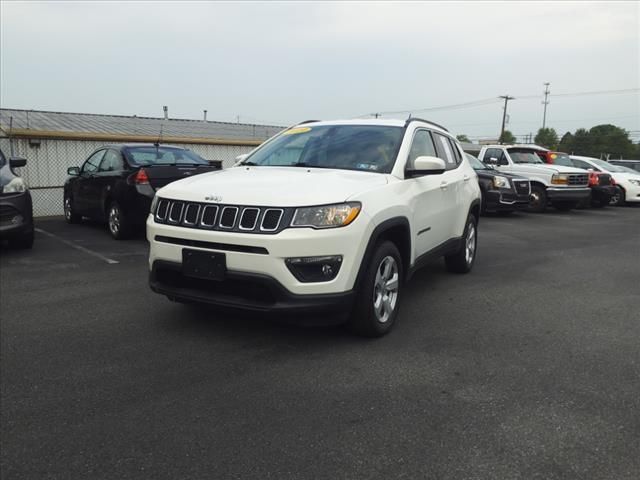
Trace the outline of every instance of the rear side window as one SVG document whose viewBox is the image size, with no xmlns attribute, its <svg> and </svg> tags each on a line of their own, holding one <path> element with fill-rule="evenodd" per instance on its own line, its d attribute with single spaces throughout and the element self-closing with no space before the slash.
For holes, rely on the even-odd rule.
<svg viewBox="0 0 640 480">
<path fill-rule="evenodd" d="M 421 156 L 437 156 L 433 140 L 429 131 L 425 130 L 418 130 L 415 134 L 413 140 L 407 163 L 407 168 L 413 168 L 415 159 Z"/>
<path fill-rule="evenodd" d="M 438 153 L 438 157 L 444 160 L 447 170 L 457 167 L 456 159 L 454 155 L 452 147 L 447 137 L 434 133 L 436 141 L 436 146 Z"/>
<path fill-rule="evenodd" d="M 121 158 L 119 153 L 114 150 L 108 149 L 100 165 L 99 171 L 103 172 L 107 172 L 118 171 L 122 170 L 122 163 Z"/>
<path fill-rule="evenodd" d="M 451 139 L 448 139 L 451 145 L 452 150 L 457 164 L 459 165 L 462 161 L 462 157 L 457 145 L 456 142 Z"/>
</svg>

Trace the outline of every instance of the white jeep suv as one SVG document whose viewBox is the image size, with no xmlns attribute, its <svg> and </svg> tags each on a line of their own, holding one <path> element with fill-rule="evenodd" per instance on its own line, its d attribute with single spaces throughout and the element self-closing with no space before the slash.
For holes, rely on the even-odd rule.
<svg viewBox="0 0 640 480">
<path fill-rule="evenodd" d="M 416 269 L 435 256 L 444 256 L 449 271 L 469 273 L 475 261 L 480 200 L 477 178 L 455 138 L 439 125 L 415 118 L 407 120 L 312 121 L 292 127 L 271 138 L 233 167 L 174 182 L 157 191 L 147 223 L 147 237 L 150 243 L 150 288 L 180 303 L 193 301 L 265 312 L 296 311 L 302 321 L 311 310 L 348 315 L 325 315 L 328 324 L 346 316 L 354 332 L 375 337 L 389 332 L 397 317 L 404 283 Z"/>
</svg>

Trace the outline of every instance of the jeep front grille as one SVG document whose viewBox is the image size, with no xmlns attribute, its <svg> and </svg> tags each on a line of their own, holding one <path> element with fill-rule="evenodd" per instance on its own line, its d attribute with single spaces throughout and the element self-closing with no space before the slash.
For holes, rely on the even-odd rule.
<svg viewBox="0 0 640 480">
<path fill-rule="evenodd" d="M 527 180 L 512 180 L 516 193 L 520 195 L 529 195 L 530 193 L 530 182 Z"/>
<path fill-rule="evenodd" d="M 160 199 L 154 213 L 153 211 L 155 223 L 174 225 L 191 228 L 237 232 L 271 234 L 280 232 L 290 224 L 295 208 L 281 208 L 229 205 L 216 205 L 194 202 L 187 202 L 165 199 Z"/>
<path fill-rule="evenodd" d="M 568 185 L 573 186 L 588 186 L 588 174 L 586 173 L 584 174 L 569 174 L 568 183 Z"/>
</svg>

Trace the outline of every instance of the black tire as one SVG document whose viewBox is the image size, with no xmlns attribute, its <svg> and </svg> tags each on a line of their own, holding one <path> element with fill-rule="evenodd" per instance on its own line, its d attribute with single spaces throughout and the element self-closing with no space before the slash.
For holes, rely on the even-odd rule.
<svg viewBox="0 0 640 480">
<path fill-rule="evenodd" d="M 485 192 L 481 190 L 480 205 L 481 205 L 480 210 L 480 214 L 484 216 L 485 214 L 486 216 L 487 210 L 485 200 Z"/>
<path fill-rule="evenodd" d="M 65 219 L 67 223 L 72 224 L 80 223 L 82 219 L 82 216 L 76 213 L 75 213 L 73 205 L 73 200 L 71 196 L 65 196 L 63 202 L 64 213 Z"/>
<path fill-rule="evenodd" d="M 356 294 L 355 306 L 348 324 L 350 330 L 359 335 L 369 337 L 379 337 L 388 333 L 394 325 L 398 314 L 403 284 L 404 269 L 401 256 L 398 249 L 392 241 L 382 241 L 376 247 L 362 278 Z"/>
<path fill-rule="evenodd" d="M 119 240 L 123 240 L 129 238 L 131 235 L 131 227 L 124 212 L 117 202 L 115 200 L 109 204 L 107 211 L 107 223 L 109 232 L 114 239 Z"/>
<path fill-rule="evenodd" d="M 20 236 L 9 239 L 9 246 L 13 248 L 20 249 L 32 249 L 34 241 L 34 229 Z"/>
<path fill-rule="evenodd" d="M 445 263 L 448 270 L 454 273 L 467 273 L 471 271 L 475 262 L 477 250 L 477 220 L 474 214 L 469 214 L 462 237 L 462 243 L 458 251 L 453 254 L 445 256 Z"/>
<path fill-rule="evenodd" d="M 553 202 L 553 206 L 556 210 L 563 211 L 569 211 L 575 208 L 576 208 L 577 204 L 576 202 L 555 202 L 554 204 Z"/>
<path fill-rule="evenodd" d="M 625 190 L 618 186 L 616 188 L 616 193 L 612 196 L 610 201 L 610 205 L 615 206 L 621 206 L 625 205 L 626 201 Z"/>
<path fill-rule="evenodd" d="M 601 208 L 605 207 L 610 204 L 611 200 L 611 197 L 607 196 L 603 197 L 598 200 L 592 200 L 591 205 L 593 207 L 597 208 Z"/>
<path fill-rule="evenodd" d="M 544 187 L 537 185 L 531 185 L 530 201 L 528 209 L 531 212 L 537 213 L 541 213 L 545 212 L 547 204 L 547 200 L 546 191 Z"/>
</svg>

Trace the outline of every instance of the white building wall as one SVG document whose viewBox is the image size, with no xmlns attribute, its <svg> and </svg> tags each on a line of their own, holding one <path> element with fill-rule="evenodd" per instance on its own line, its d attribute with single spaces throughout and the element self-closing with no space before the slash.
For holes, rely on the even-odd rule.
<svg viewBox="0 0 640 480">
<path fill-rule="evenodd" d="M 10 156 L 13 148 L 13 155 L 26 158 L 27 162 L 26 167 L 18 169 L 31 190 L 34 206 L 34 216 L 50 216 L 63 214 L 63 186 L 67 176 L 67 168 L 71 166 L 80 166 L 93 151 L 106 144 L 102 141 L 90 141 L 47 139 L 40 139 L 40 146 L 30 145 L 29 140 L 21 138 L 17 139 L 0 138 L 0 146 L 6 157 Z M 187 144 L 179 145 L 190 149 L 207 160 L 222 160 L 224 168 L 232 166 L 237 156 L 250 151 L 255 147 L 247 146 Z"/>
</svg>

